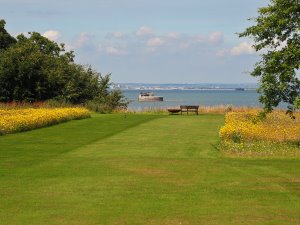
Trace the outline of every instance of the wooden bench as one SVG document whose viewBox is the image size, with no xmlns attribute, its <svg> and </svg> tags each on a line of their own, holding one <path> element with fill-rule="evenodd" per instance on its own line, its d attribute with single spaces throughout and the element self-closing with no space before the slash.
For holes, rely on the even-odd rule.
<svg viewBox="0 0 300 225">
<path fill-rule="evenodd" d="M 190 112 L 196 112 L 194 113 L 198 115 L 198 110 L 199 106 L 197 105 L 181 105 L 180 108 L 181 112 L 181 116 L 183 112 L 186 112 L 188 116 L 189 111 Z"/>
</svg>

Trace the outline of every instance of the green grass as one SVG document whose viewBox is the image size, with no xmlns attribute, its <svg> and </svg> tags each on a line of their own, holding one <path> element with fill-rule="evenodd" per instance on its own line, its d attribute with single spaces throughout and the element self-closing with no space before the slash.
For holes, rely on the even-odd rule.
<svg viewBox="0 0 300 225">
<path fill-rule="evenodd" d="M 70 122 L 42 129 L 0 137 L 0 225 L 73 224 L 125 224 L 129 225 L 142 224 L 156 225 L 217 224 L 300 224 L 300 159 L 242 159 L 226 158 L 217 150 L 218 142 L 218 129 L 223 123 L 224 117 L 219 115 L 179 116 L 149 115 L 95 115 L 90 119 Z"/>
</svg>

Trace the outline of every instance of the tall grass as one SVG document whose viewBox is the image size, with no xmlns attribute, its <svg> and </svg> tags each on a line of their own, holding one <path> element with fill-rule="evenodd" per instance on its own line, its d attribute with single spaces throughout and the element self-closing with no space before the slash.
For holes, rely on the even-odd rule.
<svg viewBox="0 0 300 225">
<path fill-rule="evenodd" d="M 225 114 L 228 112 L 245 112 L 251 110 L 260 110 L 260 109 L 256 107 L 240 106 L 224 105 L 208 106 L 204 105 L 200 105 L 198 111 L 201 114 Z M 170 107 L 166 106 L 160 107 L 149 107 L 134 109 L 122 109 L 116 110 L 113 112 L 118 113 L 132 113 L 153 114 L 169 114 L 168 109 L 180 109 L 180 108 L 179 104 L 178 106 L 174 106 Z"/>
<path fill-rule="evenodd" d="M 64 101 L 50 100 L 46 100 L 48 101 L 32 102 L 19 102 L 15 101 L 6 103 L 2 102 L 0 102 L 0 109 L 7 109 L 5 110 L 12 109 L 18 109 L 39 108 L 59 108 L 82 107 L 82 105 L 75 105 Z"/>
</svg>

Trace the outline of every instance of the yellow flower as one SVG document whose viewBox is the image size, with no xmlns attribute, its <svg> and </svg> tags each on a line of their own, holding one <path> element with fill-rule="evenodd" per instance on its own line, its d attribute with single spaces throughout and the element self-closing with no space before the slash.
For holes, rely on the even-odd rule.
<svg viewBox="0 0 300 225">
<path fill-rule="evenodd" d="M 275 111 L 267 115 L 267 118 L 264 120 L 259 120 L 258 117 L 259 110 L 250 110 L 246 112 L 231 112 L 226 114 L 225 119 L 225 124 L 220 130 L 219 134 L 222 139 L 228 141 L 233 139 L 235 134 L 239 134 L 240 138 L 244 141 L 249 140 L 260 140 L 276 142 L 300 142 L 300 113 L 296 113 L 296 119 L 294 120 L 289 117 L 284 111 Z"/>
<path fill-rule="evenodd" d="M 90 113 L 87 109 L 81 108 L 43 108 L 35 109 L 30 108 L 26 109 L 18 109 L 0 110 L 0 134 L 4 134 L 33 129 L 54 124 L 59 123 L 70 120 L 77 119 L 81 119 L 85 118 L 90 117 Z"/>
</svg>

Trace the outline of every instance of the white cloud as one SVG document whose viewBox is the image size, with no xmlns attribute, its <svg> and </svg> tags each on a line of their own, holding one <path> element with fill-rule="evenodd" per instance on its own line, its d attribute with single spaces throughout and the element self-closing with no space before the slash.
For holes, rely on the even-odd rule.
<svg viewBox="0 0 300 225">
<path fill-rule="evenodd" d="M 208 38 L 208 41 L 213 44 L 219 44 L 223 42 L 224 38 L 223 39 L 223 34 L 220 32 L 214 32 L 210 34 Z"/>
<path fill-rule="evenodd" d="M 61 36 L 60 32 L 55 30 L 49 30 L 45 32 L 44 32 L 43 36 L 53 41 L 55 41 L 59 40 L 59 39 Z"/>
<path fill-rule="evenodd" d="M 237 46 L 233 47 L 230 51 L 230 54 L 234 56 L 237 56 L 247 54 L 253 54 L 255 53 L 255 49 L 252 46 L 252 45 L 246 42 L 242 42 L 244 43 L 241 43 Z"/>
<path fill-rule="evenodd" d="M 221 32 L 214 32 L 207 35 L 199 34 L 192 37 L 191 38 L 191 42 L 198 43 L 208 43 L 216 45 L 221 44 L 223 41 L 224 40 L 223 35 Z"/>
<path fill-rule="evenodd" d="M 117 47 L 112 46 L 108 46 L 104 48 L 105 52 L 110 55 L 119 55 L 117 56 L 121 55 L 125 55 L 126 53 L 125 51 Z"/>
<path fill-rule="evenodd" d="M 138 31 L 136 33 L 137 36 L 145 36 L 152 35 L 154 34 L 154 30 L 152 28 L 145 26 L 141 26 L 143 27 L 140 27 Z"/>
<path fill-rule="evenodd" d="M 196 42 L 200 42 L 201 43 L 206 41 L 208 39 L 203 35 L 200 34 L 193 37 L 194 40 L 192 41 Z"/>
<path fill-rule="evenodd" d="M 224 38 L 222 33 L 220 32 L 214 32 L 207 35 L 201 34 L 193 35 L 189 35 L 179 36 L 181 37 L 177 39 L 181 42 L 179 42 L 179 47 L 182 49 L 186 49 L 204 46 L 211 45 L 209 46 L 214 46 L 214 47 L 223 43 L 224 42 Z"/>
<path fill-rule="evenodd" d="M 112 35 L 113 37 L 118 38 L 123 38 L 124 37 L 124 33 L 122 32 L 116 31 L 118 32 L 113 32 Z"/>
<path fill-rule="evenodd" d="M 166 34 L 166 36 L 167 38 L 176 39 L 180 38 L 181 34 L 180 36 L 180 33 L 176 32 L 170 32 Z"/>
<path fill-rule="evenodd" d="M 225 50 L 222 52 L 216 52 L 220 49 L 219 43 L 223 42 L 223 34 L 220 32 L 214 32 L 206 34 L 186 34 L 173 31 L 165 32 L 156 34 L 151 27 L 142 26 L 137 32 L 130 32 L 130 33 L 118 31 L 107 33 L 104 40 L 90 33 L 84 32 L 78 35 L 70 44 L 65 47 L 68 49 L 79 50 L 83 52 L 96 52 L 107 55 L 121 56 L 124 55 L 131 55 L 156 52 L 159 54 L 191 54 L 213 54 L 218 57 L 226 55 L 230 55 L 230 49 Z"/>
<path fill-rule="evenodd" d="M 75 48 L 79 48 L 87 44 L 90 44 L 91 40 L 93 37 L 93 35 L 89 33 L 85 32 L 82 32 L 76 39 L 73 44 L 73 45 Z"/>
<path fill-rule="evenodd" d="M 156 38 L 152 38 L 147 41 L 147 46 L 153 47 L 162 45 L 164 42 L 161 38 L 155 37 Z"/>
<path fill-rule="evenodd" d="M 179 47 L 182 49 L 188 49 L 189 48 L 191 43 L 186 41 L 181 41 L 183 42 L 179 43 Z"/>
</svg>

